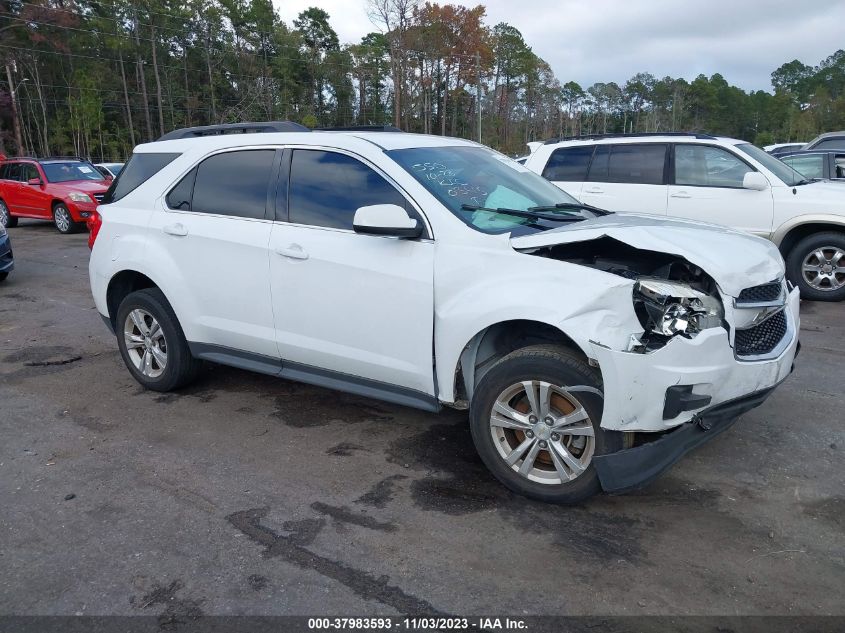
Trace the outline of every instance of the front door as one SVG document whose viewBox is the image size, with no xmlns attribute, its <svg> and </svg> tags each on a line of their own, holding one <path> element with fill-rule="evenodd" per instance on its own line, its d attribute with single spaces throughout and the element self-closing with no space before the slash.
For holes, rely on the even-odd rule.
<svg viewBox="0 0 845 633">
<path fill-rule="evenodd" d="M 25 213 L 35 215 L 46 218 L 52 217 L 52 196 L 46 193 L 46 181 L 34 163 L 21 163 L 21 182 L 19 192 L 20 205 L 25 209 Z M 41 182 L 38 184 L 29 184 L 29 180 L 37 179 Z"/>
<path fill-rule="evenodd" d="M 354 233 L 352 220 L 358 207 L 376 204 L 398 204 L 416 214 L 404 197 L 387 179 L 356 157 L 332 151 L 296 149 L 291 154 L 288 192 L 280 192 L 279 220 L 273 227 L 270 250 L 270 271 L 277 340 L 284 371 L 293 377 L 311 376 L 312 381 L 338 386 L 369 381 L 374 389 L 390 391 L 396 387 L 430 397 L 434 395 L 433 344 L 433 267 L 434 243 L 429 239 L 410 240 Z M 325 380 L 313 380 L 319 374 Z"/>
<path fill-rule="evenodd" d="M 697 144 L 679 144 L 675 146 L 674 167 L 674 184 L 669 186 L 667 215 L 688 219 L 725 225 L 767 238 L 772 230 L 774 204 L 770 187 L 763 191 L 743 188 L 743 179 L 746 173 L 754 171 L 752 167 L 731 152 L 719 147 Z"/>
</svg>

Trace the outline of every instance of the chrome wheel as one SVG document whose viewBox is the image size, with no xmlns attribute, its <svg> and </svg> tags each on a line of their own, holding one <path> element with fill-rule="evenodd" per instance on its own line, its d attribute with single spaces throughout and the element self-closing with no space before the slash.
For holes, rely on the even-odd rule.
<svg viewBox="0 0 845 633">
<path fill-rule="evenodd" d="M 845 253 L 841 248 L 834 246 L 825 246 L 814 250 L 805 257 L 802 263 L 802 273 L 807 283 L 816 290 L 829 292 L 845 287 Z"/>
<path fill-rule="evenodd" d="M 10 217 L 8 209 L 4 203 L 0 201 L 0 226 L 7 227 L 9 223 Z"/>
<path fill-rule="evenodd" d="M 157 320 L 148 312 L 139 308 L 133 310 L 128 314 L 124 324 L 124 339 L 128 355 L 135 368 L 148 378 L 157 378 L 163 373 L 167 365 L 167 343 L 162 329 Z"/>
<path fill-rule="evenodd" d="M 57 206 L 54 211 L 54 219 L 56 227 L 58 228 L 60 232 L 65 233 L 71 229 L 72 220 L 66 208 L 62 206 Z"/>
<path fill-rule="evenodd" d="M 510 468 L 529 480 L 544 484 L 560 484 L 570 482 L 584 473 L 590 464 L 595 448 L 595 434 L 591 419 L 581 402 L 563 387 L 540 381 L 524 381 L 512 385 L 500 393 L 493 406 L 490 418 L 490 430 L 498 453 Z"/>
</svg>

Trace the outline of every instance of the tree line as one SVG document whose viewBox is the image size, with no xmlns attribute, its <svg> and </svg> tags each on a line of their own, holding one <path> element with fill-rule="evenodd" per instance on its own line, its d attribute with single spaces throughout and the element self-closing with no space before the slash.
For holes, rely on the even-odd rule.
<svg viewBox="0 0 845 633">
<path fill-rule="evenodd" d="M 687 79 L 638 73 L 623 84 L 599 82 L 585 88 L 573 81 L 561 82 L 512 24 L 487 24 L 485 6 L 468 7 L 411 0 L 361 0 L 375 28 L 357 43 L 341 43 L 326 11 L 312 6 L 288 24 L 280 19 L 269 0 L 0 0 L 0 152 L 43 155 L 72 154 L 99 160 L 123 159 L 133 147 L 178 127 L 251 120 L 291 119 L 309 127 L 390 124 L 407 131 L 477 138 L 480 112 L 482 142 L 512 154 L 523 153 L 526 142 L 558 136 L 614 132 L 702 131 L 744 138 L 757 144 L 808 139 L 822 131 L 845 128 L 845 51 L 839 50 L 813 67 L 795 59 L 772 72 L 772 91 L 743 91 L 718 74 Z"/>
</svg>

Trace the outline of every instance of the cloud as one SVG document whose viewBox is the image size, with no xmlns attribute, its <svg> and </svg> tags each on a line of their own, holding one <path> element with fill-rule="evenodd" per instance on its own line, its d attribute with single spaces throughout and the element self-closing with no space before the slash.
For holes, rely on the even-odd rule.
<svg viewBox="0 0 845 633">
<path fill-rule="evenodd" d="M 623 83 L 637 72 L 649 72 L 658 77 L 669 75 L 690 80 L 699 74 L 721 73 L 728 81 L 747 90 L 771 90 L 770 73 L 782 64 L 796 58 L 812 66 L 845 45 L 842 34 L 845 23 L 845 3 L 826 0 L 525 0 L 490 0 L 481 3 L 487 7 L 487 24 L 507 22 L 519 29 L 535 52 L 549 63 L 560 81 L 576 80 L 585 88 L 598 81 Z M 375 28 L 367 18 L 365 0 L 276 0 L 282 18 L 289 23 L 306 7 L 317 4 L 331 14 L 331 22 L 343 42 L 354 42 Z M 459 1 L 455 4 L 474 6 L 480 2 Z"/>
</svg>

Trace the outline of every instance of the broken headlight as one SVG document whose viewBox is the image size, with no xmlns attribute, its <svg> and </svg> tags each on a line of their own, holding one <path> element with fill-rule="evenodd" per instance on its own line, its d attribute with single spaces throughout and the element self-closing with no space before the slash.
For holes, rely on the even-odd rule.
<svg viewBox="0 0 845 633">
<path fill-rule="evenodd" d="M 634 286 L 633 297 L 635 311 L 644 330 L 643 336 L 632 341 L 631 351 L 650 351 L 663 346 L 673 337 L 677 335 L 692 338 L 702 330 L 722 325 L 724 314 L 722 303 L 718 298 L 693 288 L 686 284 L 662 279 L 640 278 Z"/>
</svg>

